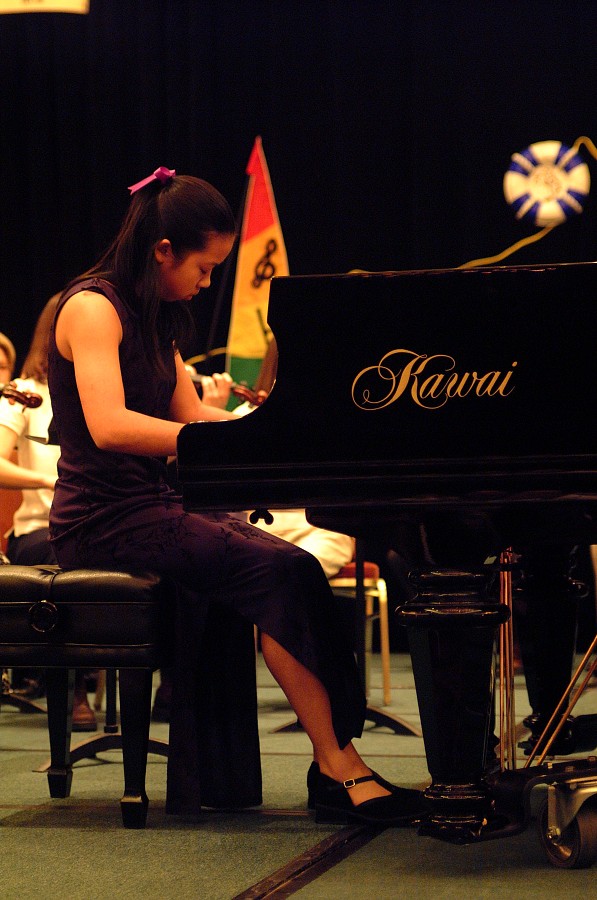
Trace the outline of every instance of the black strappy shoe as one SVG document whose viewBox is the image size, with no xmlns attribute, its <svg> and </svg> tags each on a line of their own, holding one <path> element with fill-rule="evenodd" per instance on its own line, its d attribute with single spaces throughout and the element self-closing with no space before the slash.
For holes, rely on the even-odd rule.
<svg viewBox="0 0 597 900">
<path fill-rule="evenodd" d="M 384 796 L 364 801 L 355 806 L 350 799 L 349 792 L 355 785 L 369 781 L 384 785 L 389 784 L 374 773 L 354 779 L 338 782 L 315 770 L 311 776 L 315 791 L 311 795 L 315 810 L 315 821 L 319 823 L 344 823 L 352 821 L 383 827 L 409 825 L 423 816 L 426 810 L 426 804 L 422 792 L 390 785 L 392 792 Z"/>
<path fill-rule="evenodd" d="M 311 764 L 307 773 L 307 784 L 308 796 L 307 805 L 308 809 L 315 810 L 315 797 L 317 789 L 317 780 L 320 773 L 319 764 L 314 761 Z M 375 781 L 385 789 L 392 793 L 404 790 L 386 780 L 376 772 L 372 770 L 371 774 L 374 776 Z"/>
</svg>

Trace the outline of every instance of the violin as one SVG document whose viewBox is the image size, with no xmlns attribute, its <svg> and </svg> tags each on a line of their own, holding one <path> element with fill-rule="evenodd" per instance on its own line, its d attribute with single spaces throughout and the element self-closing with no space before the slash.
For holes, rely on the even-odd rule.
<svg viewBox="0 0 597 900">
<path fill-rule="evenodd" d="M 0 384 L 0 396 L 4 396 L 9 400 L 19 403 L 28 408 L 38 408 L 43 403 L 43 398 L 38 394 L 31 392 L 19 391 L 13 383 L 11 382 L 5 384 Z"/>
<path fill-rule="evenodd" d="M 231 388 L 231 392 L 234 396 L 255 406 L 259 406 L 266 400 L 268 395 L 266 391 L 263 390 L 255 391 L 244 385 L 233 383 Z"/>
<path fill-rule="evenodd" d="M 248 402 L 253 405 L 259 406 L 267 399 L 268 393 L 263 390 L 255 391 L 243 384 L 233 382 L 231 386 L 231 393 L 240 400 Z M 196 385 L 200 385 L 201 381 L 202 375 L 193 373 L 189 373 L 192 381 Z"/>
</svg>

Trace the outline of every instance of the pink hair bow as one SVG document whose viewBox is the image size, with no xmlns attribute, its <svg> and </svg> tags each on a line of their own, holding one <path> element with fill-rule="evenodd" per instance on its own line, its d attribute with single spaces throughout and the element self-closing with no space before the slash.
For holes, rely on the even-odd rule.
<svg viewBox="0 0 597 900">
<path fill-rule="evenodd" d="M 161 166 L 154 171 L 153 174 L 131 186 L 127 187 L 131 194 L 135 193 L 137 191 L 153 181 L 157 180 L 164 184 L 176 176 L 176 171 L 163 166 Z"/>
</svg>

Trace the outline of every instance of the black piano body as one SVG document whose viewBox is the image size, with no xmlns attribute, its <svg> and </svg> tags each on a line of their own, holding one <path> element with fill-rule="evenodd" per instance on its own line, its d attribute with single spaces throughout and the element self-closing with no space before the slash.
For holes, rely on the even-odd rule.
<svg viewBox="0 0 597 900">
<path fill-rule="evenodd" d="M 178 472 L 185 508 L 195 511 L 305 507 L 312 522 L 360 537 L 401 521 L 432 523 L 439 517 L 480 515 L 491 522 L 497 549 L 524 543 L 559 541 L 597 543 L 597 450 L 593 418 L 597 405 L 597 367 L 595 359 L 597 263 L 584 263 L 273 278 L 267 319 L 279 346 L 277 381 L 265 404 L 240 420 L 189 424 L 181 430 L 178 445 Z M 496 628 L 505 615 L 498 603 L 485 601 L 484 589 L 455 572 L 458 586 L 436 588 L 441 600 L 433 606 L 433 585 L 425 587 L 410 641 L 428 763 L 433 780 L 429 795 L 435 806 L 425 832 L 460 843 L 512 831 L 512 818 L 497 816 L 484 773 L 491 700 L 491 660 Z M 433 654 L 459 656 L 460 672 L 451 672 L 451 661 L 432 659 Z M 454 739 L 438 734 L 454 723 Z M 477 696 L 467 696 L 458 679 L 473 689 Z M 454 678 L 447 697 L 441 682 Z M 520 826 L 520 810 L 513 817 Z"/>
<path fill-rule="evenodd" d="M 278 380 L 266 402 L 251 415 L 233 422 L 191 423 L 183 428 L 178 442 L 178 470 L 185 506 L 191 510 L 305 507 L 345 522 L 351 534 L 374 527 L 385 517 L 429 515 L 441 508 L 476 508 L 491 512 L 503 526 L 505 545 L 516 541 L 521 522 L 527 540 L 530 516 L 538 529 L 557 519 L 559 528 L 577 512 L 573 526 L 594 534 L 597 511 L 597 450 L 592 419 L 597 408 L 597 367 L 595 359 L 597 263 L 568 264 L 347 275 L 274 278 L 271 284 L 268 321 L 279 345 Z"/>
</svg>

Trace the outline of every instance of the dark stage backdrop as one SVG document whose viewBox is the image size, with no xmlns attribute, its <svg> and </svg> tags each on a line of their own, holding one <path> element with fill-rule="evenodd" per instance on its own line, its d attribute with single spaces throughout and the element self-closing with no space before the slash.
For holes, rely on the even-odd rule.
<svg viewBox="0 0 597 900">
<path fill-rule="evenodd" d="M 127 205 L 127 186 L 162 164 L 215 182 L 237 210 L 241 200 L 245 168 L 255 136 L 262 135 L 293 274 L 453 266 L 498 252 L 536 229 L 516 222 L 502 195 L 502 179 L 512 153 L 547 138 L 570 144 L 583 133 L 597 142 L 597 4 L 592 0 L 438 0 L 91 0 L 90 15 L 30 14 L 0 16 L 0 147 L 2 172 L 0 211 L 0 329 L 13 336 L 22 360 L 36 317 L 46 299 L 69 278 L 92 262 L 117 227 Z M 597 257 L 597 209 L 591 194 L 583 214 L 510 259 L 514 263 L 587 260 Z M 197 301 L 196 318 L 205 336 L 216 290 Z M 597 188 L 597 161 L 586 157 Z M 201 334 L 191 350 L 204 350 Z"/>
</svg>

